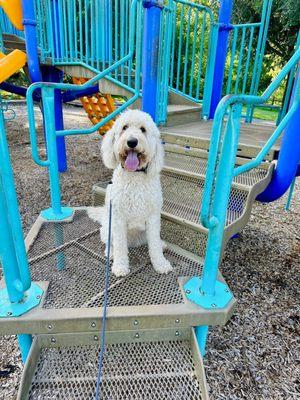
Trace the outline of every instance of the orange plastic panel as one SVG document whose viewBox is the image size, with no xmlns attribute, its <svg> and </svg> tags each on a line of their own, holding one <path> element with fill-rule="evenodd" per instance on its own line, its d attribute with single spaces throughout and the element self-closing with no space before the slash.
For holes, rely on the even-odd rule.
<svg viewBox="0 0 300 400">
<path fill-rule="evenodd" d="M 115 106 L 113 98 L 110 94 L 106 94 L 96 93 L 95 95 L 82 97 L 80 100 L 84 108 L 87 113 L 90 120 L 94 125 L 101 121 L 104 118 L 115 110 Z M 106 133 L 112 126 L 115 120 L 111 120 L 99 129 L 99 133 L 102 135 Z M 89 80 L 85 78 L 77 78 L 73 77 L 73 83 L 78 84 L 83 84 Z"/>
</svg>

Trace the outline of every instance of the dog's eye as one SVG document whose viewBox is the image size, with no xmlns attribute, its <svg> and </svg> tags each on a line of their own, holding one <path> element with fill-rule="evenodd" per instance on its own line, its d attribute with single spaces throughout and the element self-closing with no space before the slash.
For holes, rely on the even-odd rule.
<svg viewBox="0 0 300 400">
<path fill-rule="evenodd" d="M 124 125 L 123 127 L 123 131 L 127 130 L 128 126 L 129 125 Z"/>
<path fill-rule="evenodd" d="M 146 130 L 143 126 L 140 128 L 143 133 L 147 132 L 146 131 Z"/>
</svg>

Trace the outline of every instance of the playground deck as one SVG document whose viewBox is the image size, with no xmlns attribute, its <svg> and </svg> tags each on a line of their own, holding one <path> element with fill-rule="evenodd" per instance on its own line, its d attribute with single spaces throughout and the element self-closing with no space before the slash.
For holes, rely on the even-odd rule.
<svg viewBox="0 0 300 400">
<path fill-rule="evenodd" d="M 242 155 L 246 157 L 251 157 L 259 152 L 263 145 L 264 145 L 275 130 L 275 124 L 268 122 L 258 121 L 250 124 L 242 122 L 241 125 L 241 130 L 239 143 L 242 150 Z M 202 120 L 195 122 L 187 123 L 183 125 L 179 125 L 167 127 L 161 127 L 161 132 L 171 134 L 183 136 L 182 135 L 201 140 L 202 148 L 208 147 L 209 145 L 213 121 L 211 120 L 208 121 Z M 279 147 L 279 141 L 272 149 L 268 155 L 270 160 L 276 158 Z M 192 143 L 190 147 L 193 147 Z"/>
</svg>

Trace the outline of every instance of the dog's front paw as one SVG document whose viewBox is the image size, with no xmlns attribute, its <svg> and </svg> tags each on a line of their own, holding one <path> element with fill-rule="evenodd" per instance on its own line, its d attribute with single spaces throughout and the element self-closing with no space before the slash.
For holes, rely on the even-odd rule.
<svg viewBox="0 0 300 400">
<path fill-rule="evenodd" d="M 129 274 L 130 270 L 128 263 L 122 262 L 114 262 L 112 266 L 112 273 L 117 277 L 121 277 L 125 276 Z"/>
<path fill-rule="evenodd" d="M 172 271 L 173 269 L 170 263 L 167 259 L 163 257 L 164 258 L 162 258 L 158 260 L 154 263 L 153 264 L 154 269 L 159 273 L 162 274 L 166 274 Z"/>
</svg>

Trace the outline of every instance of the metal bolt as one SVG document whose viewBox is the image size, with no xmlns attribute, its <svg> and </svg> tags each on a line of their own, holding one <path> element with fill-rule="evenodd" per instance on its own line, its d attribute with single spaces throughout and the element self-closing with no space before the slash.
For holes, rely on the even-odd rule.
<svg viewBox="0 0 300 400">
<path fill-rule="evenodd" d="M 175 334 L 175 336 L 180 336 L 180 332 L 178 331 L 176 331 Z"/>
<path fill-rule="evenodd" d="M 12 314 L 12 312 L 7 312 L 7 316 L 11 316 Z"/>
<path fill-rule="evenodd" d="M 199 291 L 201 296 L 202 295 L 203 296 L 205 294 L 203 290 L 201 288 Z"/>
<path fill-rule="evenodd" d="M 96 323 L 94 322 L 92 322 L 91 325 L 92 328 L 95 328 L 96 327 Z"/>
<path fill-rule="evenodd" d="M 139 321 L 138 320 L 134 320 L 134 324 L 136 327 L 139 323 Z"/>
<path fill-rule="evenodd" d="M 42 296 L 38 295 L 37 294 L 36 299 L 40 299 L 41 297 Z"/>
<path fill-rule="evenodd" d="M 139 333 L 136 333 L 135 335 L 135 339 L 136 337 L 137 339 L 140 337 Z"/>
<path fill-rule="evenodd" d="M 96 341 L 98 341 L 98 336 L 96 334 L 94 337 L 95 342 Z"/>
<path fill-rule="evenodd" d="M 56 343 L 56 340 L 53 336 L 51 339 L 51 343 Z"/>
<path fill-rule="evenodd" d="M 190 289 L 186 290 L 186 294 L 190 294 L 192 292 L 189 290 Z"/>
<path fill-rule="evenodd" d="M 225 289 L 225 292 L 228 293 L 229 291 L 229 289 Z"/>
<path fill-rule="evenodd" d="M 214 308 L 218 306 L 214 303 L 212 303 L 211 306 L 212 307 Z"/>
<path fill-rule="evenodd" d="M 49 331 L 50 330 L 53 328 L 52 324 L 49 324 L 48 327 Z"/>
<path fill-rule="evenodd" d="M 181 320 L 177 319 L 175 321 L 176 324 L 180 323 L 180 321 Z"/>
</svg>

